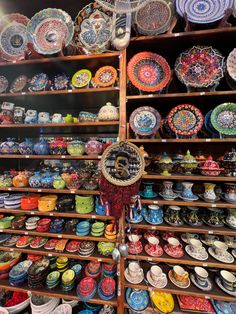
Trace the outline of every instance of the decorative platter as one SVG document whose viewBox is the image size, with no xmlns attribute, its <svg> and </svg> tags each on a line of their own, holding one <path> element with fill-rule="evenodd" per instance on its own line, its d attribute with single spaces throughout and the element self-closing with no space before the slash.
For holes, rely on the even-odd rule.
<svg viewBox="0 0 236 314">
<path fill-rule="evenodd" d="M 167 293 L 155 290 L 156 291 L 152 290 L 151 292 L 150 290 L 150 297 L 156 309 L 160 311 L 162 313 L 172 313 L 172 312 L 174 309 L 175 303 L 173 297 L 170 293 Z"/>
<path fill-rule="evenodd" d="M 232 79 L 236 81 L 236 48 L 234 48 L 230 53 L 227 59 L 226 66 L 227 64 L 227 69 L 228 73 Z"/>
<path fill-rule="evenodd" d="M 53 79 L 51 85 L 52 83 L 51 89 L 54 90 L 64 90 L 68 88 L 70 84 L 70 80 L 69 76 L 65 73 L 61 73 L 63 74 L 59 74 L 55 75 Z"/>
<path fill-rule="evenodd" d="M 148 307 L 149 301 L 149 295 L 147 291 L 145 290 L 137 290 L 130 288 L 129 287 L 126 291 L 126 300 L 131 309 L 135 311 L 143 311 Z"/>
<path fill-rule="evenodd" d="M 229 8 L 233 8 L 233 5 L 234 1 L 232 0 L 176 0 L 176 10 L 179 15 L 183 17 L 186 12 L 188 20 L 189 21 L 198 24 L 207 24 L 215 22 L 223 18 L 225 14 L 225 10 Z"/>
<path fill-rule="evenodd" d="M 152 107 L 147 106 L 143 106 L 138 108 L 133 111 L 131 115 L 129 120 L 130 126 L 134 133 L 141 136 L 146 136 L 155 135 L 161 124 L 161 116 L 159 112 L 155 109 Z"/>
<path fill-rule="evenodd" d="M 28 82 L 28 79 L 26 75 L 21 75 L 16 78 L 15 79 L 12 83 L 10 87 L 10 92 L 13 93 L 21 92 L 26 86 Z"/>
<path fill-rule="evenodd" d="M 5 15 L 0 19 L 0 57 L 7 61 L 16 61 L 24 59 L 27 48 L 28 39 L 27 32 L 27 25 L 29 20 L 26 16 L 16 13 L 13 14 Z"/>
<path fill-rule="evenodd" d="M 64 11 L 60 9 L 51 8 L 47 8 L 35 14 L 31 19 L 27 26 L 27 31 L 36 51 L 41 54 L 48 55 L 57 53 L 61 51 L 64 45 L 67 46 L 71 41 L 73 37 L 74 31 L 74 27 L 73 22 L 69 14 Z"/>
<path fill-rule="evenodd" d="M 157 54 L 149 52 L 142 52 L 133 56 L 129 62 L 127 68 L 128 76 L 132 84 L 137 88 L 143 91 L 150 92 L 154 92 L 161 91 L 167 85 L 171 78 L 171 70 L 166 60 L 161 56 Z"/>
<path fill-rule="evenodd" d="M 5 92 L 8 87 L 8 81 L 6 77 L 4 76 L 0 76 L 0 93 L 1 93 Z"/>
<path fill-rule="evenodd" d="M 47 86 L 48 82 L 48 75 L 44 73 L 38 73 L 40 74 L 36 74 L 31 80 L 29 84 L 29 91 L 34 92 L 42 91 L 43 89 L 44 91 Z"/>
<path fill-rule="evenodd" d="M 206 88 L 218 84 L 221 79 L 224 75 L 224 58 L 219 51 L 211 47 L 205 46 L 193 46 L 193 47 L 180 54 L 175 63 L 175 71 L 178 78 L 181 82 L 187 86 L 198 88 Z"/>
<path fill-rule="evenodd" d="M 209 133 L 215 137 L 219 137 L 219 132 L 216 131 L 212 125 L 211 122 L 210 118 L 213 110 L 209 110 L 211 111 L 208 111 L 204 118 L 204 125 L 206 129 Z"/>
<path fill-rule="evenodd" d="M 145 164 L 143 156 L 141 152 L 137 146 L 131 143 L 125 142 L 118 142 L 111 145 L 107 148 L 103 154 L 101 161 L 101 167 L 102 173 L 107 180 L 111 183 L 117 186 L 128 186 L 138 181 L 141 177 L 143 173 Z"/>
<path fill-rule="evenodd" d="M 91 80 L 92 76 L 92 74 L 89 70 L 85 69 L 83 69 L 78 71 L 73 75 L 72 80 L 72 85 L 77 88 L 82 88 L 88 85 Z"/>
<path fill-rule="evenodd" d="M 173 9 L 171 3 L 163 0 L 152 0 L 143 7 L 136 11 L 134 18 L 135 26 L 139 34 L 146 35 L 157 35 L 165 32 L 169 29 L 171 20 L 173 15 Z"/>
<path fill-rule="evenodd" d="M 115 82 L 117 78 L 117 71 L 114 67 L 110 66 L 106 66 L 99 68 L 95 74 L 94 79 L 95 84 L 96 84 L 100 87 L 105 87 L 112 86 Z"/>
<path fill-rule="evenodd" d="M 202 127 L 204 122 L 204 118 L 200 110 L 194 106 L 192 105 L 187 104 L 183 104 L 173 108 L 170 112 L 168 116 L 168 124 L 170 128 L 175 134 L 183 136 L 190 136 L 195 135 L 199 132 Z"/>
<path fill-rule="evenodd" d="M 90 53 L 101 53 L 109 49 L 112 31 L 112 12 L 103 10 L 101 6 L 96 3 L 90 3 L 81 10 L 78 14 L 76 18 L 74 23 L 75 31 L 73 39 L 73 43 L 76 48 L 78 48 L 81 53 L 89 54 Z"/>
<path fill-rule="evenodd" d="M 216 130 L 220 133 L 224 135 L 236 135 L 236 103 L 225 103 L 216 107 L 213 111 L 211 115 L 211 123 Z"/>
</svg>

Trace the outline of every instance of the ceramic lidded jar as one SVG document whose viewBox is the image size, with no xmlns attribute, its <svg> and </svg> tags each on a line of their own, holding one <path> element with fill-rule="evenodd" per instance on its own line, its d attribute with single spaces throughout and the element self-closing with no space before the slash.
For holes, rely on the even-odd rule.
<svg viewBox="0 0 236 314">
<path fill-rule="evenodd" d="M 189 149 L 181 162 L 180 161 L 181 166 L 184 170 L 186 174 L 191 174 L 192 171 L 197 168 L 198 163 L 195 158 L 191 155 Z"/>
<path fill-rule="evenodd" d="M 202 175 L 209 176 L 216 176 L 220 175 L 220 174 L 224 169 L 220 167 L 218 162 L 214 161 L 211 155 L 209 155 L 204 163 L 203 162 L 199 168 L 201 172 Z"/>
<path fill-rule="evenodd" d="M 106 105 L 102 106 L 99 111 L 98 114 L 98 120 L 103 121 L 114 121 L 119 120 L 119 113 L 116 107 L 111 104 L 113 103 L 107 102 Z"/>
<path fill-rule="evenodd" d="M 68 153 L 72 156 L 82 156 L 85 152 L 85 146 L 83 142 L 78 140 L 73 140 L 70 142 L 68 142 L 67 149 Z"/>
<path fill-rule="evenodd" d="M 19 172 L 18 175 L 13 178 L 12 182 L 14 187 L 20 188 L 25 187 L 27 187 L 29 183 L 28 180 L 28 178 L 24 172 Z"/>
<path fill-rule="evenodd" d="M 44 175 L 41 176 L 41 186 L 44 188 L 51 188 L 53 185 L 53 175 L 48 171 L 46 171 Z"/>
<path fill-rule="evenodd" d="M 33 188 L 37 188 L 41 187 L 41 177 L 40 172 L 36 171 L 38 172 L 33 173 L 35 174 L 29 178 L 29 186 Z"/>
<path fill-rule="evenodd" d="M 36 110 L 35 110 L 30 109 L 26 111 L 26 113 L 24 123 L 27 124 L 36 124 L 38 121 L 38 114 Z"/>
<path fill-rule="evenodd" d="M 57 176 L 55 179 L 54 177 L 53 186 L 55 189 L 64 189 L 66 185 L 66 183 L 61 176 Z"/>
<path fill-rule="evenodd" d="M 41 137 L 38 142 L 34 145 L 34 150 L 37 155 L 48 155 L 49 153 L 49 145 L 46 139 L 45 139 Z"/>
<path fill-rule="evenodd" d="M 38 123 L 47 124 L 45 123 L 50 123 L 50 114 L 47 112 L 39 112 L 38 115 Z"/>
<path fill-rule="evenodd" d="M 62 137 L 57 137 L 49 144 L 50 154 L 55 155 L 66 155 L 67 153 L 67 144 L 63 139 Z"/>
<path fill-rule="evenodd" d="M 73 123 L 73 118 L 72 114 L 67 114 L 64 118 L 64 122 L 67 123 Z"/>
<path fill-rule="evenodd" d="M 87 155 L 94 155 L 96 156 L 101 154 L 103 150 L 103 144 L 100 142 L 94 137 L 94 138 L 92 137 L 85 145 L 85 151 Z"/>
<path fill-rule="evenodd" d="M 27 138 L 25 138 L 25 141 L 21 142 L 19 145 L 19 150 L 20 154 L 25 155 L 32 155 L 34 153 L 33 149 L 34 145 L 31 139 Z"/>
<path fill-rule="evenodd" d="M 161 156 L 159 160 L 159 166 L 161 170 L 162 170 L 161 175 L 166 176 L 170 176 L 171 174 L 169 172 L 173 167 L 174 164 L 173 164 L 172 160 L 165 151 Z"/>
<path fill-rule="evenodd" d="M 3 154 L 17 154 L 19 149 L 19 145 L 15 140 L 15 138 L 7 138 L 7 140 L 6 141 L 1 143 L 0 146 L 0 152 Z"/>
</svg>

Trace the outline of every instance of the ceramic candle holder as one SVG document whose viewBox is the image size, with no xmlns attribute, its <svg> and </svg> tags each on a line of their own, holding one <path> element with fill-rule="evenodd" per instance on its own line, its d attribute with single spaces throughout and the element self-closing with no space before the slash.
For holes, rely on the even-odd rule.
<svg viewBox="0 0 236 314">
<path fill-rule="evenodd" d="M 204 286 L 206 285 L 209 274 L 208 273 L 204 268 L 200 267 L 194 267 L 194 269 L 196 281 L 200 286 Z"/>
<path fill-rule="evenodd" d="M 222 283 L 225 288 L 226 289 L 230 291 L 234 291 L 236 287 L 236 277 L 230 272 L 225 270 L 221 270 L 220 273 L 220 278 L 221 276 Z"/>
</svg>

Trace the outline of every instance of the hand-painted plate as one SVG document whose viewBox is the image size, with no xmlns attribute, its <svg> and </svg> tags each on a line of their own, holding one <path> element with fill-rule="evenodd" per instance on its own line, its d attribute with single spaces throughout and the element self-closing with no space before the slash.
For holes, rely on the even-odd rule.
<svg viewBox="0 0 236 314">
<path fill-rule="evenodd" d="M 88 85 L 91 80 L 92 76 L 91 72 L 90 71 L 86 69 L 83 69 L 78 71 L 73 75 L 72 80 L 72 85 L 77 88 L 82 88 Z"/>
<path fill-rule="evenodd" d="M 175 63 L 175 71 L 178 78 L 182 83 L 188 86 L 199 88 L 207 87 L 212 86 L 218 83 L 224 75 L 224 58 L 219 51 L 211 47 L 205 46 L 193 46 L 192 48 L 180 54 Z"/>
<path fill-rule="evenodd" d="M 185 136 L 190 136 L 194 135 L 198 133 L 202 127 L 204 122 L 204 118 L 200 110 L 194 106 L 192 105 L 187 104 L 183 104 L 173 108 L 170 112 L 168 116 L 168 123 L 170 128 L 175 134 Z"/>
<path fill-rule="evenodd" d="M 161 56 L 157 54 L 149 52 L 142 52 L 133 56 L 129 62 L 127 68 L 128 76 L 132 84 L 137 88 L 143 91 L 150 92 L 154 92 L 162 90 L 166 86 L 170 80 L 171 76 L 171 71 L 169 65 L 165 59 Z"/>
<path fill-rule="evenodd" d="M 106 66 L 99 68 L 95 74 L 94 81 L 99 87 L 106 87 L 110 86 L 114 84 L 117 78 L 117 71 L 114 67 L 110 66 Z"/>
<path fill-rule="evenodd" d="M 8 86 L 8 81 L 6 77 L 4 76 L 0 76 L 0 93 L 1 93 L 5 92 Z"/>
<path fill-rule="evenodd" d="M 129 287 L 126 291 L 126 300 L 131 309 L 135 311 L 143 311 L 148 307 L 149 301 L 149 296 L 148 291 L 144 290 L 137 290 L 130 288 Z"/>
<path fill-rule="evenodd" d="M 10 87 L 10 92 L 13 93 L 21 92 L 26 86 L 28 81 L 28 79 L 26 75 L 21 75 L 17 77 L 12 83 Z"/>
<path fill-rule="evenodd" d="M 54 90 L 63 90 L 68 89 L 70 84 L 70 80 L 69 76 L 65 73 L 60 73 L 62 74 L 58 74 L 53 78 L 52 83 L 51 89 Z"/>
<path fill-rule="evenodd" d="M 183 17 L 186 12 L 188 20 L 188 21 L 199 24 L 207 24 L 215 22 L 223 18 L 225 14 L 225 10 L 229 8 L 233 8 L 233 5 L 234 1 L 232 0 L 176 0 L 176 10 L 179 15 Z"/>
<path fill-rule="evenodd" d="M 29 34 L 30 40 L 33 42 L 34 48 L 37 52 L 46 55 L 53 54 L 57 53 L 61 51 L 64 45 L 67 46 L 71 41 L 73 37 L 74 31 L 74 27 L 73 22 L 69 14 L 64 11 L 60 9 L 52 8 L 47 8 L 35 14 L 31 19 L 27 26 L 27 31 Z"/>
<path fill-rule="evenodd" d="M 100 53 L 106 51 L 109 47 L 111 38 L 112 30 L 112 12 L 108 11 L 105 11 L 95 2 L 89 4 L 82 9 L 77 16 L 75 20 L 75 32 L 74 36 L 73 41 L 74 46 L 79 49 L 81 53 L 87 53 L 85 54 L 94 53 Z"/>
<path fill-rule="evenodd" d="M 47 88 L 48 80 L 48 75 L 44 73 L 38 73 L 40 74 L 36 74 L 31 80 L 29 84 L 29 91 L 34 92 L 45 90 L 46 86 Z"/>
<path fill-rule="evenodd" d="M 210 119 L 211 115 L 213 110 L 210 110 L 205 116 L 204 121 L 204 125 L 206 129 L 209 133 L 215 137 L 219 137 L 219 132 L 216 131 L 212 125 Z"/>
<path fill-rule="evenodd" d="M 0 20 L 0 57 L 7 61 L 16 61 L 24 59 L 27 48 L 28 39 L 27 32 L 27 25 L 29 20 L 26 16 L 19 14 L 15 13 L 15 14 L 4 15 Z"/>
<path fill-rule="evenodd" d="M 227 59 L 227 70 L 231 78 L 236 81 L 236 48 L 234 48 L 229 55 Z"/>
<path fill-rule="evenodd" d="M 159 291 L 152 291 L 154 290 L 150 291 L 150 297 L 155 307 L 156 308 L 162 313 L 171 313 L 174 309 L 175 303 L 172 295 L 171 294 Z"/>
<path fill-rule="evenodd" d="M 144 107 L 140 107 L 133 111 L 131 115 L 129 120 L 130 126 L 134 133 L 141 136 L 149 136 L 155 134 L 160 127 L 161 123 L 161 117 L 159 112 L 155 109 L 151 107 L 147 106 L 142 106 Z"/>
<path fill-rule="evenodd" d="M 211 118 L 211 122 L 214 128 L 220 133 L 224 135 L 231 135 L 235 136 L 236 134 L 236 103 L 225 103 L 218 106 L 212 111 Z"/>
</svg>

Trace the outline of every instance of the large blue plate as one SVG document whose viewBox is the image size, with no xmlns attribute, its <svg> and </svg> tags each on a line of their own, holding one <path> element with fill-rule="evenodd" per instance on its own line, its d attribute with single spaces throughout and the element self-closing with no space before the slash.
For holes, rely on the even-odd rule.
<svg viewBox="0 0 236 314">
<path fill-rule="evenodd" d="M 126 300 L 129 306 L 135 311 L 143 311 L 148 307 L 149 301 L 149 295 L 147 291 L 145 290 L 135 290 L 131 288 L 128 288 L 126 291 Z"/>
</svg>

